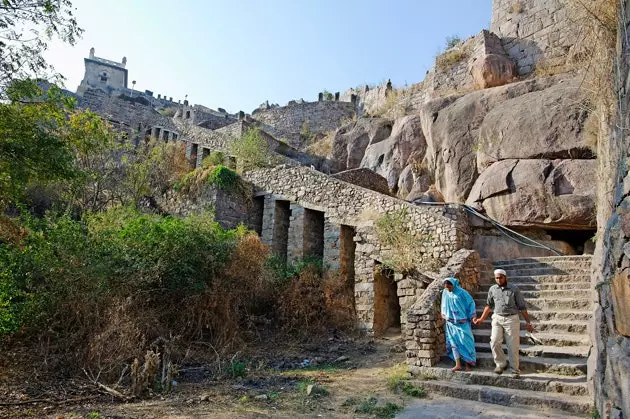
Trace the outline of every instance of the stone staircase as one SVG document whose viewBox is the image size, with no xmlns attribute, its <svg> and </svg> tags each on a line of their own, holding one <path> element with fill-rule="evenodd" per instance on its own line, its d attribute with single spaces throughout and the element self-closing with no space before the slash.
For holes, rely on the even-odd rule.
<svg viewBox="0 0 630 419">
<path fill-rule="evenodd" d="M 480 289 L 474 296 L 479 316 L 484 308 L 488 290 L 494 282 L 492 269 L 501 268 L 506 270 L 509 282 L 518 286 L 527 302 L 529 315 L 535 328 L 534 336 L 543 344 L 534 344 L 526 334 L 523 320 L 521 326 L 520 364 L 522 375 L 513 379 L 507 371 L 502 375 L 493 374 L 494 364 L 490 348 L 490 318 L 473 330 L 477 352 L 477 366 L 470 373 L 449 371 L 455 364 L 445 356 L 437 367 L 412 367 L 415 385 L 424 386 L 428 391 L 450 396 L 509 406 L 527 406 L 542 410 L 561 410 L 563 415 L 587 415 L 593 406 L 586 382 L 587 357 L 589 350 L 588 322 L 592 315 L 590 295 L 590 256 L 552 257 L 527 258 L 496 262 L 482 270 Z"/>
</svg>

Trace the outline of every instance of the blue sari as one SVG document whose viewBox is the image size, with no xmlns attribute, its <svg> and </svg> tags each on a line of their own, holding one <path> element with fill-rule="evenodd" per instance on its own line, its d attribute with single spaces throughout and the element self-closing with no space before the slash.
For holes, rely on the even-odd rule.
<svg viewBox="0 0 630 419">
<path fill-rule="evenodd" d="M 474 301 L 470 294 L 459 286 L 459 281 L 454 278 L 447 278 L 443 282 L 447 281 L 454 285 L 451 293 L 445 288 L 442 293 L 441 308 L 441 314 L 445 322 L 446 343 L 447 355 L 454 360 L 461 358 L 467 363 L 472 364 L 476 364 L 476 353 L 473 334 L 472 335 L 471 323 L 476 314 L 476 310 Z"/>
</svg>

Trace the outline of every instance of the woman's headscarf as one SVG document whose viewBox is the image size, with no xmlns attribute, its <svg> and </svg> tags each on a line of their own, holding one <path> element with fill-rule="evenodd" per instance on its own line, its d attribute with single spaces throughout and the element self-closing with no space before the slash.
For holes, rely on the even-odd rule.
<svg viewBox="0 0 630 419">
<path fill-rule="evenodd" d="M 453 286 L 452 293 L 447 290 L 442 290 L 441 311 L 442 316 L 445 320 L 453 322 L 470 321 L 475 317 L 476 311 L 475 304 L 473 299 L 468 292 L 461 288 L 457 279 L 452 277 L 443 279 L 443 284 L 446 282 L 450 282 Z"/>
</svg>

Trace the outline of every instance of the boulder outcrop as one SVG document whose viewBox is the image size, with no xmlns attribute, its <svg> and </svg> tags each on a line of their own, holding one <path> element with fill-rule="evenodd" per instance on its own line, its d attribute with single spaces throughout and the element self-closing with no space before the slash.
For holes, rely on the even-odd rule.
<svg viewBox="0 0 630 419">
<path fill-rule="evenodd" d="M 505 159 L 534 159 L 545 158 L 550 159 L 559 158 L 564 159 L 589 158 L 593 156 L 588 144 L 589 140 L 585 134 L 584 124 L 588 116 L 588 111 L 583 99 L 578 80 L 571 79 L 557 84 L 546 89 L 525 94 L 505 101 L 501 106 L 493 108 L 485 117 L 480 129 L 477 151 L 477 165 L 482 170 L 497 161 Z"/>
<path fill-rule="evenodd" d="M 377 143 L 384 140 L 390 136 L 393 124 L 390 120 L 382 118 L 361 118 L 343 126 L 334 132 L 332 142 L 332 149 L 330 155 L 331 165 L 331 169 L 336 172 L 360 167 L 361 160 L 362 160 L 368 145 Z"/>
<path fill-rule="evenodd" d="M 412 156 L 418 159 L 419 164 L 422 160 L 426 152 L 427 146 L 422 130 L 421 119 L 419 115 L 409 115 L 396 120 L 393 127 L 390 137 L 380 142 L 373 143 L 367 147 L 360 165 L 374 171 L 387 179 L 388 185 L 391 190 L 395 190 L 398 188 L 399 178 L 404 169 L 414 163 L 409 161 Z M 410 185 L 404 185 L 405 187 L 410 189 Z M 407 172 L 407 176 L 409 176 L 410 168 Z"/>
<path fill-rule="evenodd" d="M 501 223 L 510 226 L 536 226 L 546 228 L 577 229 L 596 228 L 595 211 L 595 203 L 596 193 L 594 179 L 596 175 L 596 160 L 517 160 L 511 159 L 494 163 L 479 176 L 467 201 L 469 205 L 476 206 Z"/>
</svg>

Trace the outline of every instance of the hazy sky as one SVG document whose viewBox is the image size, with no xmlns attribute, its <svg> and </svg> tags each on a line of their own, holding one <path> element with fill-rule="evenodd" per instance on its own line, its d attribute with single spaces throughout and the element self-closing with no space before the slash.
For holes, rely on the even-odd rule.
<svg viewBox="0 0 630 419">
<path fill-rule="evenodd" d="M 489 27 L 492 0 L 180 0 L 73 0 L 80 26 L 86 30 L 83 37 L 74 48 L 55 43 L 45 57 L 67 78 L 66 88 L 75 91 L 84 74 L 83 58 L 88 56 L 90 47 L 94 47 L 98 57 L 119 61 L 126 55 L 130 81 L 137 80 L 136 89 L 146 90 L 183 100 L 187 93 L 190 101 L 214 108 L 221 107 L 231 112 L 250 112 L 265 100 L 283 105 L 293 99 L 317 100 L 317 93 L 325 89 L 334 92 L 364 84 L 379 83 L 390 78 L 395 87 L 420 82 L 433 63 L 436 53 L 443 48 L 447 36 L 457 35 L 464 38 Z"/>
</svg>

